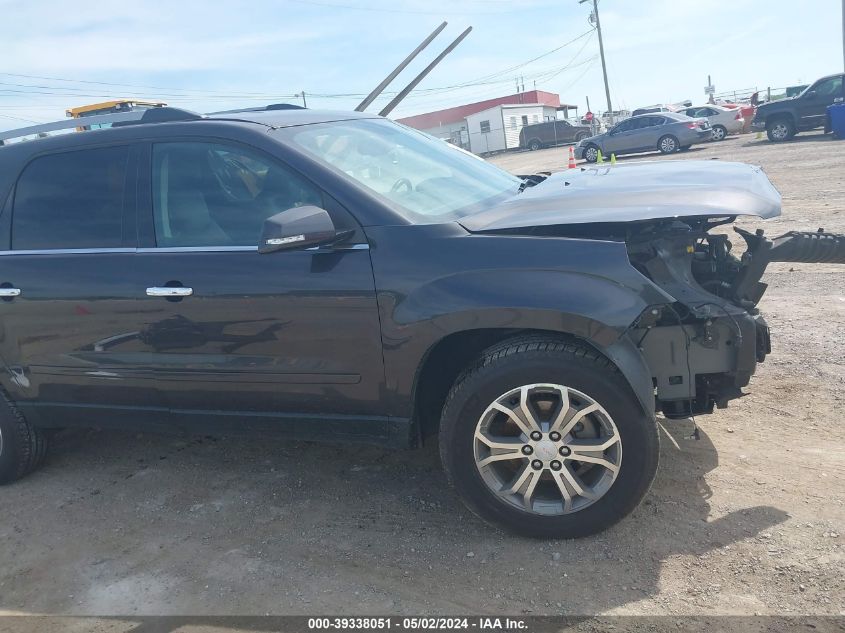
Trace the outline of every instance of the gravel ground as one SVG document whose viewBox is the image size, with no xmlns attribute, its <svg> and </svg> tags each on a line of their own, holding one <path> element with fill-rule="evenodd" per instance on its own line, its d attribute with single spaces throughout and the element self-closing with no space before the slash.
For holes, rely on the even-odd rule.
<svg viewBox="0 0 845 633">
<path fill-rule="evenodd" d="M 845 454 L 841 423 L 845 400 L 845 267 L 778 264 L 766 275 L 771 286 L 761 305 L 771 323 L 775 350 L 752 381 L 748 396 L 714 415 L 699 418 L 701 440 L 691 440 L 692 423 L 663 421 L 661 467 L 652 491 L 634 514 L 609 532 L 579 541 L 534 541 L 499 533 L 469 514 L 446 485 L 434 446 L 415 452 L 391 452 L 370 447 L 313 445 L 252 438 L 181 438 L 98 431 L 61 433 L 45 468 L 17 484 L 0 490 L 0 614 L 414 614 L 427 613 L 574 614 L 845 614 Z M 678 160 L 719 158 L 761 164 L 784 195 L 784 217 L 764 224 L 771 235 L 791 229 L 845 231 L 845 143 L 810 133 L 779 147 L 747 135 L 672 156 Z M 518 173 L 566 166 L 566 148 L 493 157 L 492 161 Z"/>
</svg>

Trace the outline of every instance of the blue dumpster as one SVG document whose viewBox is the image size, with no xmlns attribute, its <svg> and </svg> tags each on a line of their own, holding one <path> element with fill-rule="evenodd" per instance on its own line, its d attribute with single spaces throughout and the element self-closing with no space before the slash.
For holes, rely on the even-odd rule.
<svg viewBox="0 0 845 633">
<path fill-rule="evenodd" d="M 836 137 L 840 139 L 845 139 L 845 103 L 839 103 L 828 106 L 827 110 L 831 129 Z"/>
</svg>

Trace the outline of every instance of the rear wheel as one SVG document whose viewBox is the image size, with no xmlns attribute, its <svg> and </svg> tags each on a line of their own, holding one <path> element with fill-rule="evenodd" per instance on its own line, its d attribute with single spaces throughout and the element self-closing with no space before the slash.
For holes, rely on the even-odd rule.
<svg viewBox="0 0 845 633">
<path fill-rule="evenodd" d="M 588 134 L 585 132 L 581 132 L 576 135 L 575 140 L 576 143 L 588 138 Z"/>
<path fill-rule="evenodd" d="M 796 133 L 795 127 L 791 120 L 787 118 L 779 118 L 767 123 L 766 128 L 769 140 L 775 142 L 783 142 L 791 139 Z"/>
<path fill-rule="evenodd" d="M 26 475 L 34 470 L 44 462 L 47 449 L 47 438 L 42 431 L 30 425 L 16 407 L 4 394 L 0 393 L 0 484 L 9 483 Z"/>
<path fill-rule="evenodd" d="M 728 134 L 727 130 L 724 126 L 720 125 L 715 125 L 712 129 L 711 138 L 715 141 L 721 141 L 725 139 Z"/>
<path fill-rule="evenodd" d="M 586 345 L 539 337 L 527 337 L 506 342 L 487 351 L 479 362 L 458 379 L 444 407 L 440 441 L 441 457 L 449 479 L 468 507 L 482 518 L 521 535 L 546 538 L 575 538 L 603 531 L 631 512 L 646 494 L 656 472 L 659 446 L 655 422 L 645 414 L 625 380 L 608 360 Z"/>
<path fill-rule="evenodd" d="M 586 161 L 590 163 L 594 163 L 597 161 L 598 157 L 599 148 L 596 146 L 591 144 L 586 147 L 583 151 L 583 157 Z"/>
<path fill-rule="evenodd" d="M 679 147 L 679 143 L 677 138 L 671 135 L 665 135 L 658 140 L 657 149 L 664 154 L 669 154 L 678 151 Z"/>
<path fill-rule="evenodd" d="M 539 140 L 535 139 L 531 141 L 530 142 L 528 146 L 530 151 L 536 151 L 540 149 L 541 149 L 542 145 Z"/>
</svg>

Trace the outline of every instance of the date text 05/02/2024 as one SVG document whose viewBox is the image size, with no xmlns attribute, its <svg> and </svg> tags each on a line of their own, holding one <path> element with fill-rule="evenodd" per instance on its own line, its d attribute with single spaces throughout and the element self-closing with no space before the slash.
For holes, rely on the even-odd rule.
<svg viewBox="0 0 845 633">
<path fill-rule="evenodd" d="M 473 630 L 494 632 L 505 631 L 527 631 L 527 623 L 520 618 L 498 617 L 382 617 L 316 617 L 308 619 L 308 626 L 309 630 L 398 630 Z"/>
</svg>

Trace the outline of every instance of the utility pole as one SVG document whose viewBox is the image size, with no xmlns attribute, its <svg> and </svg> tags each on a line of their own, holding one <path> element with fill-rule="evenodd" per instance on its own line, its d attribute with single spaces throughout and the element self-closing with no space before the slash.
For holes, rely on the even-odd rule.
<svg viewBox="0 0 845 633">
<path fill-rule="evenodd" d="M 607 74 L 602 34 L 598 9 L 598 0 L 592 0 L 593 6 L 593 14 L 595 17 L 595 24 L 598 35 L 601 61 L 603 74 L 609 120 L 609 123 L 612 127 L 614 120 Z M 583 4 L 591 0 L 579 0 L 579 4 Z"/>
<path fill-rule="evenodd" d="M 304 89 L 300 94 L 299 96 L 301 96 L 303 103 L 303 107 L 307 109 L 306 95 L 304 91 Z"/>
</svg>

